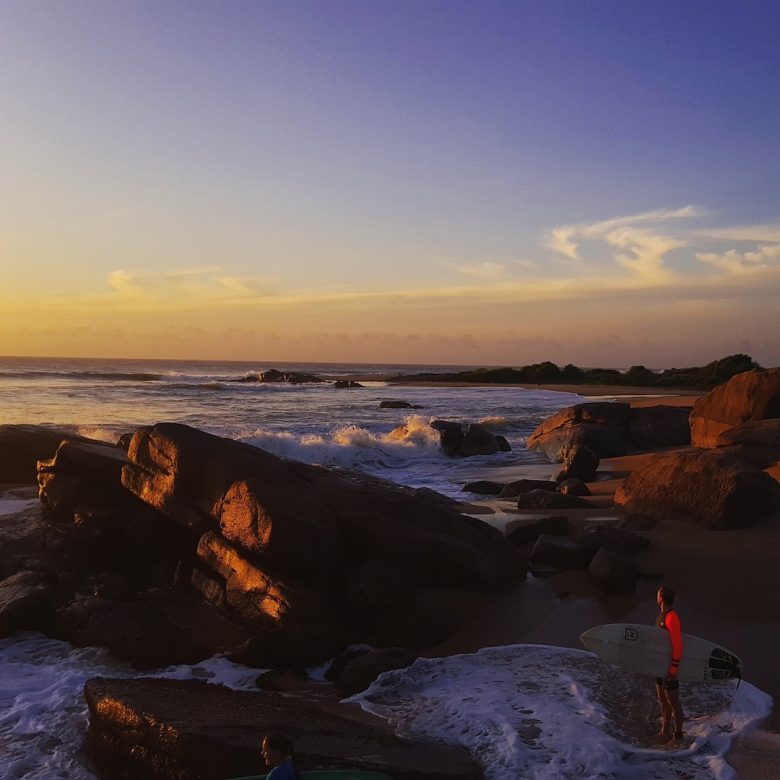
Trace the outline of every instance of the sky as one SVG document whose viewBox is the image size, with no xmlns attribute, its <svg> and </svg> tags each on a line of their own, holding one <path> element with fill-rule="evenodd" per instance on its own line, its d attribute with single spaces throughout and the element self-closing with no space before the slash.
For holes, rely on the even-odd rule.
<svg viewBox="0 0 780 780">
<path fill-rule="evenodd" d="M 228 0 L 177 2 L 170 0 L 0 0 L 0 355 L 521 365 L 544 360 L 590 366 L 688 367 L 744 351 L 764 366 L 780 365 L 780 46 L 780 6 L 775 2 L 557 0 L 508 2 L 443 0 Z"/>
</svg>

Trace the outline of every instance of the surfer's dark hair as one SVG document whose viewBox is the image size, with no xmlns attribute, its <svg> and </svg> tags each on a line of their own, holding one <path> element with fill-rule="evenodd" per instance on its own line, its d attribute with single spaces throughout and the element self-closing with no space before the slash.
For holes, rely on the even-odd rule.
<svg viewBox="0 0 780 780">
<path fill-rule="evenodd" d="M 300 778 L 300 774 L 295 764 L 295 757 L 292 739 L 288 736 L 280 732 L 273 732 L 264 736 L 262 742 L 266 744 L 268 748 L 283 755 L 289 755 L 291 759 L 296 778 Z"/>
<path fill-rule="evenodd" d="M 659 589 L 659 593 L 664 603 L 670 606 L 674 604 L 676 593 L 674 589 L 666 585 L 662 585 Z"/>
</svg>

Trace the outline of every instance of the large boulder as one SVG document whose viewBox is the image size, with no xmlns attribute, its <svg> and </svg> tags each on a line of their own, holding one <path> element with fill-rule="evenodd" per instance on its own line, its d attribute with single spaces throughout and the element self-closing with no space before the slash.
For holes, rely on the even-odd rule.
<svg viewBox="0 0 780 780">
<path fill-rule="evenodd" d="M 103 443 L 78 435 L 71 431 L 59 430 L 36 425 L 6 424 L 0 426 L 0 483 L 12 483 L 35 484 L 37 476 L 37 462 L 53 457 L 60 443 L 65 440 L 97 444 Z"/>
<path fill-rule="evenodd" d="M 583 528 L 579 538 L 580 544 L 594 552 L 600 548 L 604 548 L 623 555 L 629 555 L 637 553 L 647 548 L 651 540 L 622 527 L 619 528 L 601 523 L 590 523 Z"/>
<path fill-rule="evenodd" d="M 628 436 L 632 445 L 640 450 L 645 450 L 675 446 L 689 446 L 691 441 L 689 418 L 691 407 L 683 406 L 657 405 L 658 406 L 632 408 L 628 420 Z"/>
<path fill-rule="evenodd" d="M 580 443 L 570 443 L 563 449 L 563 467 L 555 478 L 557 482 L 563 482 L 569 479 L 579 479 L 583 481 L 590 481 L 594 479 L 600 462 L 598 455 L 590 448 Z"/>
<path fill-rule="evenodd" d="M 772 477 L 730 452 L 718 450 L 687 450 L 679 452 L 658 453 L 650 457 L 623 482 L 615 493 L 615 503 L 624 507 L 629 512 L 640 513 L 662 520 L 678 520 L 697 524 L 714 529 L 740 528 L 750 526 L 777 507 L 780 499 L 777 483 Z"/>
<path fill-rule="evenodd" d="M 213 532 L 208 532 L 201 537 L 197 550 L 197 555 L 209 570 L 217 573 L 225 582 L 225 599 L 228 605 L 244 618 L 250 620 L 271 621 L 281 626 L 328 620 L 333 614 L 333 607 L 324 593 L 310 584 L 287 576 L 283 579 L 263 568 L 259 559 L 244 551 Z"/>
<path fill-rule="evenodd" d="M 491 455 L 500 451 L 500 447 L 495 435 L 478 423 L 474 423 L 467 426 L 462 442 L 458 451 L 458 455 L 462 457 L 469 457 L 477 455 Z"/>
<path fill-rule="evenodd" d="M 227 491 L 219 509 L 219 526 L 222 537 L 251 553 L 260 554 L 270 562 L 293 569 L 333 571 L 341 566 L 343 555 L 343 546 L 340 531 L 333 525 L 333 516 L 309 495 L 269 490 L 260 480 L 237 480 Z"/>
<path fill-rule="evenodd" d="M 96 679 L 87 681 L 84 691 L 89 710 L 87 751 L 103 777 L 145 780 L 221 780 L 226 777 L 256 775 L 261 768 L 259 741 L 263 734 L 280 731 L 292 737 L 299 769 L 346 768 L 385 772 L 398 780 L 476 780 L 483 775 L 465 751 L 443 745 L 407 741 L 382 728 L 350 716 L 349 709 L 339 712 L 336 705 L 319 705 L 281 694 L 229 690 L 222 686 L 200 682 L 157 679 Z"/>
<path fill-rule="evenodd" d="M 363 691 L 369 687 L 380 674 L 389 671 L 408 667 L 416 660 L 417 656 L 402 648 L 395 648 L 386 648 L 355 652 L 348 657 L 343 665 L 338 662 L 342 659 L 337 659 L 333 667 L 339 666 L 337 673 L 333 676 L 340 696 L 348 697 Z M 329 671 L 328 677 L 332 676 Z"/>
<path fill-rule="evenodd" d="M 58 514 L 72 514 L 79 505 L 94 507 L 137 503 L 137 499 L 122 486 L 121 477 L 123 467 L 130 462 L 126 454 L 121 448 L 105 443 L 87 443 L 79 441 L 63 440 L 52 459 L 38 461 L 39 498 L 46 508 Z"/>
<path fill-rule="evenodd" d="M 771 418 L 743 423 L 720 433 L 715 442 L 716 447 L 729 447 L 738 452 L 752 464 L 764 469 L 777 464 L 780 460 L 780 418 Z"/>
<path fill-rule="evenodd" d="M 695 447 L 709 448 L 718 446 L 718 438 L 720 434 L 729 429 L 747 422 L 780 417 L 780 368 L 764 369 L 759 368 L 736 375 L 697 400 L 690 414 L 691 442 Z"/>
<path fill-rule="evenodd" d="M 22 571 L 0 581 L 0 637 L 5 636 L 15 630 L 26 628 L 35 628 L 38 614 L 50 601 L 52 594 L 51 589 L 42 579 L 40 573 L 33 571 Z"/>
<path fill-rule="evenodd" d="M 600 458 L 613 457 L 625 454 L 626 448 L 626 427 L 629 419 L 630 405 L 626 403 L 600 402 L 581 403 L 561 410 L 542 422 L 528 438 L 527 445 L 529 449 L 542 451 L 552 462 L 564 462 L 566 447 L 576 444 L 584 446 L 591 450 Z"/>
</svg>

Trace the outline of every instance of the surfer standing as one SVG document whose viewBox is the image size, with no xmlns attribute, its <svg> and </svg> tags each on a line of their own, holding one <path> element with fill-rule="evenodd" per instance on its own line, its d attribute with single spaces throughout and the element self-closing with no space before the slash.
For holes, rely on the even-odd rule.
<svg viewBox="0 0 780 780">
<path fill-rule="evenodd" d="M 656 679 L 656 694 L 661 707 L 661 726 L 657 736 L 667 740 L 672 739 L 676 741 L 682 738 L 683 711 L 679 696 L 679 682 L 677 678 L 683 651 L 683 645 L 680 619 L 674 607 L 675 591 L 664 584 L 657 592 L 657 601 L 661 613 L 656 619 L 656 626 L 664 628 L 669 636 L 671 651 L 670 663 L 665 677 Z"/>
</svg>

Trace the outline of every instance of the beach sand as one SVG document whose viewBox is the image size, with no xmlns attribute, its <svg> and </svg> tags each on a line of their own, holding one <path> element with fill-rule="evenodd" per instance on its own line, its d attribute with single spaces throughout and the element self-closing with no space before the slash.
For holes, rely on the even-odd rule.
<svg viewBox="0 0 780 780">
<path fill-rule="evenodd" d="M 566 571 L 542 580 L 533 578 L 475 610 L 475 619 L 459 633 L 425 654 L 432 656 L 474 651 L 485 646 L 521 643 L 533 643 L 580 647 L 579 635 L 590 626 L 613 622 L 653 623 L 657 612 L 655 593 L 661 582 L 671 584 L 678 592 L 677 604 L 685 632 L 717 640 L 743 658 L 745 679 L 772 696 L 776 708 L 760 729 L 736 740 L 727 759 L 741 779 L 780 778 L 780 665 L 777 660 L 780 649 L 780 569 L 777 552 L 780 548 L 780 512 L 766 518 L 751 528 L 718 532 L 681 522 L 663 522 L 642 533 L 652 541 L 650 547 L 633 558 L 642 573 L 636 596 L 608 596 L 582 571 Z M 598 480 L 589 484 L 598 509 L 565 510 L 574 528 L 593 521 L 615 522 L 622 517 L 622 511 L 611 507 L 614 491 L 623 479 L 651 455 L 639 454 L 602 460 Z M 493 500 L 482 503 L 482 513 L 490 507 L 494 515 L 476 515 L 503 529 L 524 520 L 552 514 L 549 510 L 519 511 L 513 508 L 514 502 Z M 551 464 L 494 473 L 480 476 L 501 481 L 524 478 L 548 478 L 556 467 Z M 631 396 L 632 406 L 663 404 L 689 405 L 696 399 L 690 395 L 658 396 Z M 653 685 L 648 684 L 648 697 L 654 697 Z"/>
</svg>

